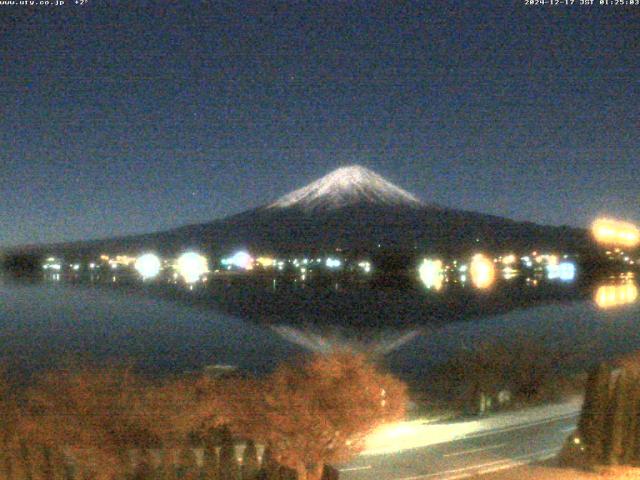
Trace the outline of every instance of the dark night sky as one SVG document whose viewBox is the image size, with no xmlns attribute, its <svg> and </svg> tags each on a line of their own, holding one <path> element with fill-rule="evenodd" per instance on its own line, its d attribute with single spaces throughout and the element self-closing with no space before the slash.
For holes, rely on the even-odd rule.
<svg viewBox="0 0 640 480">
<path fill-rule="evenodd" d="M 427 201 L 543 223 L 585 226 L 600 213 L 640 222 L 640 7 L 524 7 L 524 0 L 489 2 L 335 2 L 175 2 L 183 6 L 90 0 L 85 7 L 0 7 L 0 245 L 92 238 L 151 231 L 212 219 L 266 203 L 340 166 L 355 163 L 363 164 Z"/>
</svg>

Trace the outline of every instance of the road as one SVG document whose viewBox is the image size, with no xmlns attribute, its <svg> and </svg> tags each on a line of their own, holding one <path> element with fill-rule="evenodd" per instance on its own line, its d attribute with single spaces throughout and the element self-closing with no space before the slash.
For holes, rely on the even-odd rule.
<svg viewBox="0 0 640 480">
<path fill-rule="evenodd" d="M 422 422 L 407 422 L 383 428 L 368 440 L 365 452 L 348 464 L 340 466 L 341 478 L 347 480 L 451 480 L 511 468 L 538 460 L 551 458 L 559 451 L 565 439 L 575 429 L 581 402 L 576 399 L 570 402 L 492 416 L 485 419 L 445 424 L 426 424 Z"/>
</svg>

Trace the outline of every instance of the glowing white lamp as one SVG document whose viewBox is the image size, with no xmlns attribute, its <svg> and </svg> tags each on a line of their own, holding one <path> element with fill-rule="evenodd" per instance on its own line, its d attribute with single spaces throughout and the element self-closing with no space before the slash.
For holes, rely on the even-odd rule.
<svg viewBox="0 0 640 480">
<path fill-rule="evenodd" d="M 441 290 L 443 283 L 443 264 L 441 260 L 424 259 L 419 267 L 418 271 L 420 279 L 427 289 L 433 289 L 437 291 Z"/>
<path fill-rule="evenodd" d="M 134 266 L 136 270 L 141 276 L 144 280 L 149 279 L 156 277 L 159 273 L 161 268 L 161 262 L 158 256 L 152 253 L 148 253 L 140 256 L 136 259 Z"/>
<path fill-rule="evenodd" d="M 341 260 L 329 257 L 328 256 L 325 263 L 328 268 L 339 268 L 342 264 Z"/>
<path fill-rule="evenodd" d="M 253 259 L 249 253 L 245 251 L 240 251 L 236 253 L 228 260 L 230 264 L 242 269 L 246 270 L 251 268 L 253 263 Z"/>
<path fill-rule="evenodd" d="M 201 276 L 209 271 L 207 258 L 195 252 L 186 252 L 179 257 L 176 264 L 176 268 L 179 273 L 187 283 L 196 283 L 201 277 Z"/>
<path fill-rule="evenodd" d="M 573 281 L 576 276 L 576 267 L 574 263 L 570 262 L 561 262 L 561 263 L 554 265 L 553 264 L 547 265 L 547 276 L 549 280 L 558 279 L 562 281 Z"/>
</svg>

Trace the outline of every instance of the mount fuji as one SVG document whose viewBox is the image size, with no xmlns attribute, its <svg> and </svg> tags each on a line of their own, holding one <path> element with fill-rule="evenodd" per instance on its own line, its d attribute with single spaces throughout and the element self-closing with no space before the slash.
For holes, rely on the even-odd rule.
<svg viewBox="0 0 640 480">
<path fill-rule="evenodd" d="M 289 208 L 296 207 L 306 211 L 323 210 L 333 210 L 353 205 L 362 204 L 392 206 L 403 206 L 417 208 L 425 206 L 420 200 L 411 194 L 389 182 L 379 175 L 369 169 L 356 165 L 357 166 L 341 167 L 307 186 L 288 194 L 271 204 L 268 208 Z"/>
<path fill-rule="evenodd" d="M 565 227 L 543 226 L 480 213 L 452 209 L 424 201 L 388 181 L 378 174 L 362 166 L 354 165 L 337 169 L 304 187 L 287 194 L 264 206 L 209 223 L 184 227 L 162 234 L 168 244 L 192 244 L 223 251 L 244 247 L 260 252 L 285 253 L 305 253 L 338 249 L 359 252 L 378 252 L 382 249 L 446 253 L 466 252 L 473 249 L 505 249 L 548 248 L 576 250 L 585 247 L 588 237 L 586 231 Z"/>
<path fill-rule="evenodd" d="M 386 250 L 446 254 L 466 253 L 480 249 L 505 251 L 544 248 L 575 252 L 590 249 L 587 231 L 568 227 L 543 226 L 480 213 L 458 210 L 424 202 L 370 170 L 360 166 L 347 166 L 336 170 L 303 188 L 294 191 L 266 205 L 208 223 L 189 225 L 162 232 L 104 240 L 37 247 L 37 251 L 70 255 L 92 255 L 100 251 L 136 253 L 151 249 L 171 256 L 186 248 L 196 248 L 213 255 L 225 255 L 238 248 L 246 248 L 256 253 L 288 254 L 335 251 L 375 253 Z"/>
</svg>

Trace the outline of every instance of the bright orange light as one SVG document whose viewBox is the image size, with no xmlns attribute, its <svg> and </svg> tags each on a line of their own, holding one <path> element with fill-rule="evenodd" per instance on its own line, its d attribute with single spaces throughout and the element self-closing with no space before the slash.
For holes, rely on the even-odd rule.
<svg viewBox="0 0 640 480">
<path fill-rule="evenodd" d="M 516 261 L 516 257 L 514 254 L 510 254 L 508 255 L 503 257 L 502 259 L 502 263 L 505 265 L 511 265 L 515 263 Z"/>
<path fill-rule="evenodd" d="M 638 287 L 632 282 L 619 285 L 604 285 L 599 287 L 596 291 L 594 299 L 597 306 L 602 309 L 608 309 L 632 303 L 638 299 Z"/>
<path fill-rule="evenodd" d="M 634 247 L 640 244 L 640 232 L 636 226 L 632 224 L 611 219 L 603 218 L 595 221 L 592 225 L 592 232 L 597 242 L 610 245 L 618 245 L 628 247 Z"/>
<path fill-rule="evenodd" d="M 135 257 L 131 257 L 127 255 L 118 255 L 114 258 L 110 258 L 107 256 L 105 256 L 108 261 L 112 264 L 120 265 L 125 266 L 133 265 L 135 263 L 136 259 Z M 106 258 L 100 257 L 104 259 Z"/>
<path fill-rule="evenodd" d="M 274 258 L 268 257 L 257 257 L 256 262 L 265 268 L 272 267 L 274 266 L 276 262 Z"/>
<path fill-rule="evenodd" d="M 490 287 L 495 281 L 495 268 L 494 263 L 482 254 L 476 254 L 472 260 L 469 268 L 472 282 L 475 287 L 479 289 L 485 289 Z"/>
<path fill-rule="evenodd" d="M 443 272 L 443 262 L 440 260 L 424 259 L 419 267 L 418 271 L 421 282 L 422 281 L 426 288 L 438 291 L 442 289 L 444 277 Z"/>
</svg>

